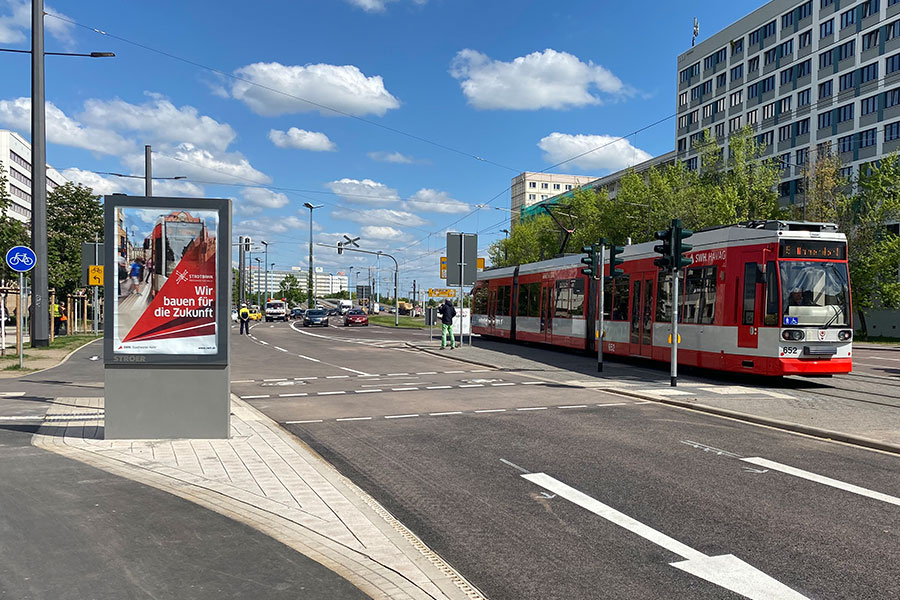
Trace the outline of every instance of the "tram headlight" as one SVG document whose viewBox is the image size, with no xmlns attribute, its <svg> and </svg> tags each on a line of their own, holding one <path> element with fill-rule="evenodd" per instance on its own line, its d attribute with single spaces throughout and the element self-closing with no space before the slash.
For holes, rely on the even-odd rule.
<svg viewBox="0 0 900 600">
<path fill-rule="evenodd" d="M 804 332 L 801 330 L 783 330 L 782 333 L 782 338 L 786 341 L 800 341 L 804 339 Z"/>
<path fill-rule="evenodd" d="M 842 330 L 838 332 L 838 339 L 841 341 L 847 341 L 851 340 L 852 336 L 852 331 L 850 330 Z"/>
</svg>

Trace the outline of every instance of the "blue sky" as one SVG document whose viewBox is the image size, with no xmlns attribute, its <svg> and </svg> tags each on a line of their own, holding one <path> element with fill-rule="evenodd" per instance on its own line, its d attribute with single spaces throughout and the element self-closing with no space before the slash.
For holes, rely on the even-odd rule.
<svg viewBox="0 0 900 600">
<path fill-rule="evenodd" d="M 112 177 L 103 173 L 143 174 L 143 144 L 153 145 L 153 176 L 186 176 L 186 180 L 154 182 L 155 195 L 226 197 L 234 199 L 234 234 L 270 241 L 269 260 L 281 268 L 307 265 L 308 202 L 325 206 L 315 211 L 315 242 L 333 243 L 346 234 L 361 237 L 361 248 L 394 253 L 401 264 L 401 289 L 439 287 L 438 266 L 446 230 L 479 232 L 479 246 L 485 250 L 507 224 L 509 201 L 509 180 L 519 172 L 541 170 L 668 117 L 663 123 L 551 171 L 599 176 L 674 148 L 676 56 L 689 47 L 693 17 L 700 18 L 700 40 L 759 7 L 760 0 L 649 0 L 635 4 L 600 1 L 341 0 L 244 2 L 46 1 L 46 50 L 66 52 L 114 51 L 116 59 L 46 57 L 48 162 L 67 176 L 102 193 L 143 194 L 143 180 Z M 27 55 L 0 53 L 0 126 L 30 137 L 30 63 Z M 30 1 L 0 0 L 0 47 L 30 49 Z M 331 273 L 374 264 L 372 258 L 316 248 L 316 264 Z"/>
</svg>

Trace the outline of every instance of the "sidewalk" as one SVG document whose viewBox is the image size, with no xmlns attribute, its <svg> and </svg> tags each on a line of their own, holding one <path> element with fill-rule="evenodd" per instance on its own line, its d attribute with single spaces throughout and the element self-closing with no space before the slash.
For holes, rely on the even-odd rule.
<svg viewBox="0 0 900 600">
<path fill-rule="evenodd" d="M 604 373 L 597 373 L 596 357 L 498 341 L 475 339 L 472 347 L 467 336 L 465 344 L 453 350 L 440 350 L 440 338 L 420 343 L 407 343 L 410 347 L 457 360 L 575 387 L 595 389 L 725 416 L 827 439 L 846 442 L 900 454 L 900 428 L 897 423 L 900 395 L 891 393 L 888 398 L 878 397 L 864 403 L 841 397 L 839 389 L 828 390 L 820 399 L 804 391 L 817 384 L 815 380 L 795 381 L 768 380 L 738 374 L 716 373 L 685 369 L 686 373 L 679 373 L 677 388 L 671 388 L 669 373 L 651 362 L 611 360 L 604 362 Z M 893 391 L 899 382 L 885 376 L 883 388 Z"/>
<path fill-rule="evenodd" d="M 374 599 L 457 600 L 484 598 L 475 588 L 372 499 L 318 456 L 315 452 L 247 404 L 232 395 L 232 430 L 230 440 L 103 440 L 103 398 L 61 398 L 52 407 L 31 442 L 35 445 L 117 475 L 163 490 L 251 526 L 325 566 Z"/>
</svg>

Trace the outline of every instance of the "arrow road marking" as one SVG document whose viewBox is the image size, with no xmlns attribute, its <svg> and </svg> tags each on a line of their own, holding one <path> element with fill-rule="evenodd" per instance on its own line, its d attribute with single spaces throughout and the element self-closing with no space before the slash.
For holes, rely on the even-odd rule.
<svg viewBox="0 0 900 600">
<path fill-rule="evenodd" d="M 741 460 L 755 465 L 784 473 L 840 489 L 895 505 L 900 506 L 900 498 L 847 483 L 800 469 L 758 457 L 753 457 L 749 458 L 742 458 Z"/>
<path fill-rule="evenodd" d="M 802 595 L 732 555 L 708 556 L 656 530 L 543 473 L 530 473 L 520 475 L 527 480 L 619 526 L 624 528 L 685 559 L 670 565 L 724 588 L 753 600 L 775 599 L 784 600 L 807 600 Z"/>
</svg>

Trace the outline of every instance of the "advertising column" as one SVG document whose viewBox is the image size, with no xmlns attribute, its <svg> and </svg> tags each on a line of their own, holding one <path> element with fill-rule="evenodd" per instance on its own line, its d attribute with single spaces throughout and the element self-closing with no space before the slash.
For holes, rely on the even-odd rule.
<svg viewBox="0 0 900 600">
<path fill-rule="evenodd" d="M 105 196 L 106 314 L 104 335 L 106 438 L 228 438 L 230 423 L 229 355 L 228 340 L 230 300 L 230 201 L 218 199 Z"/>
</svg>

